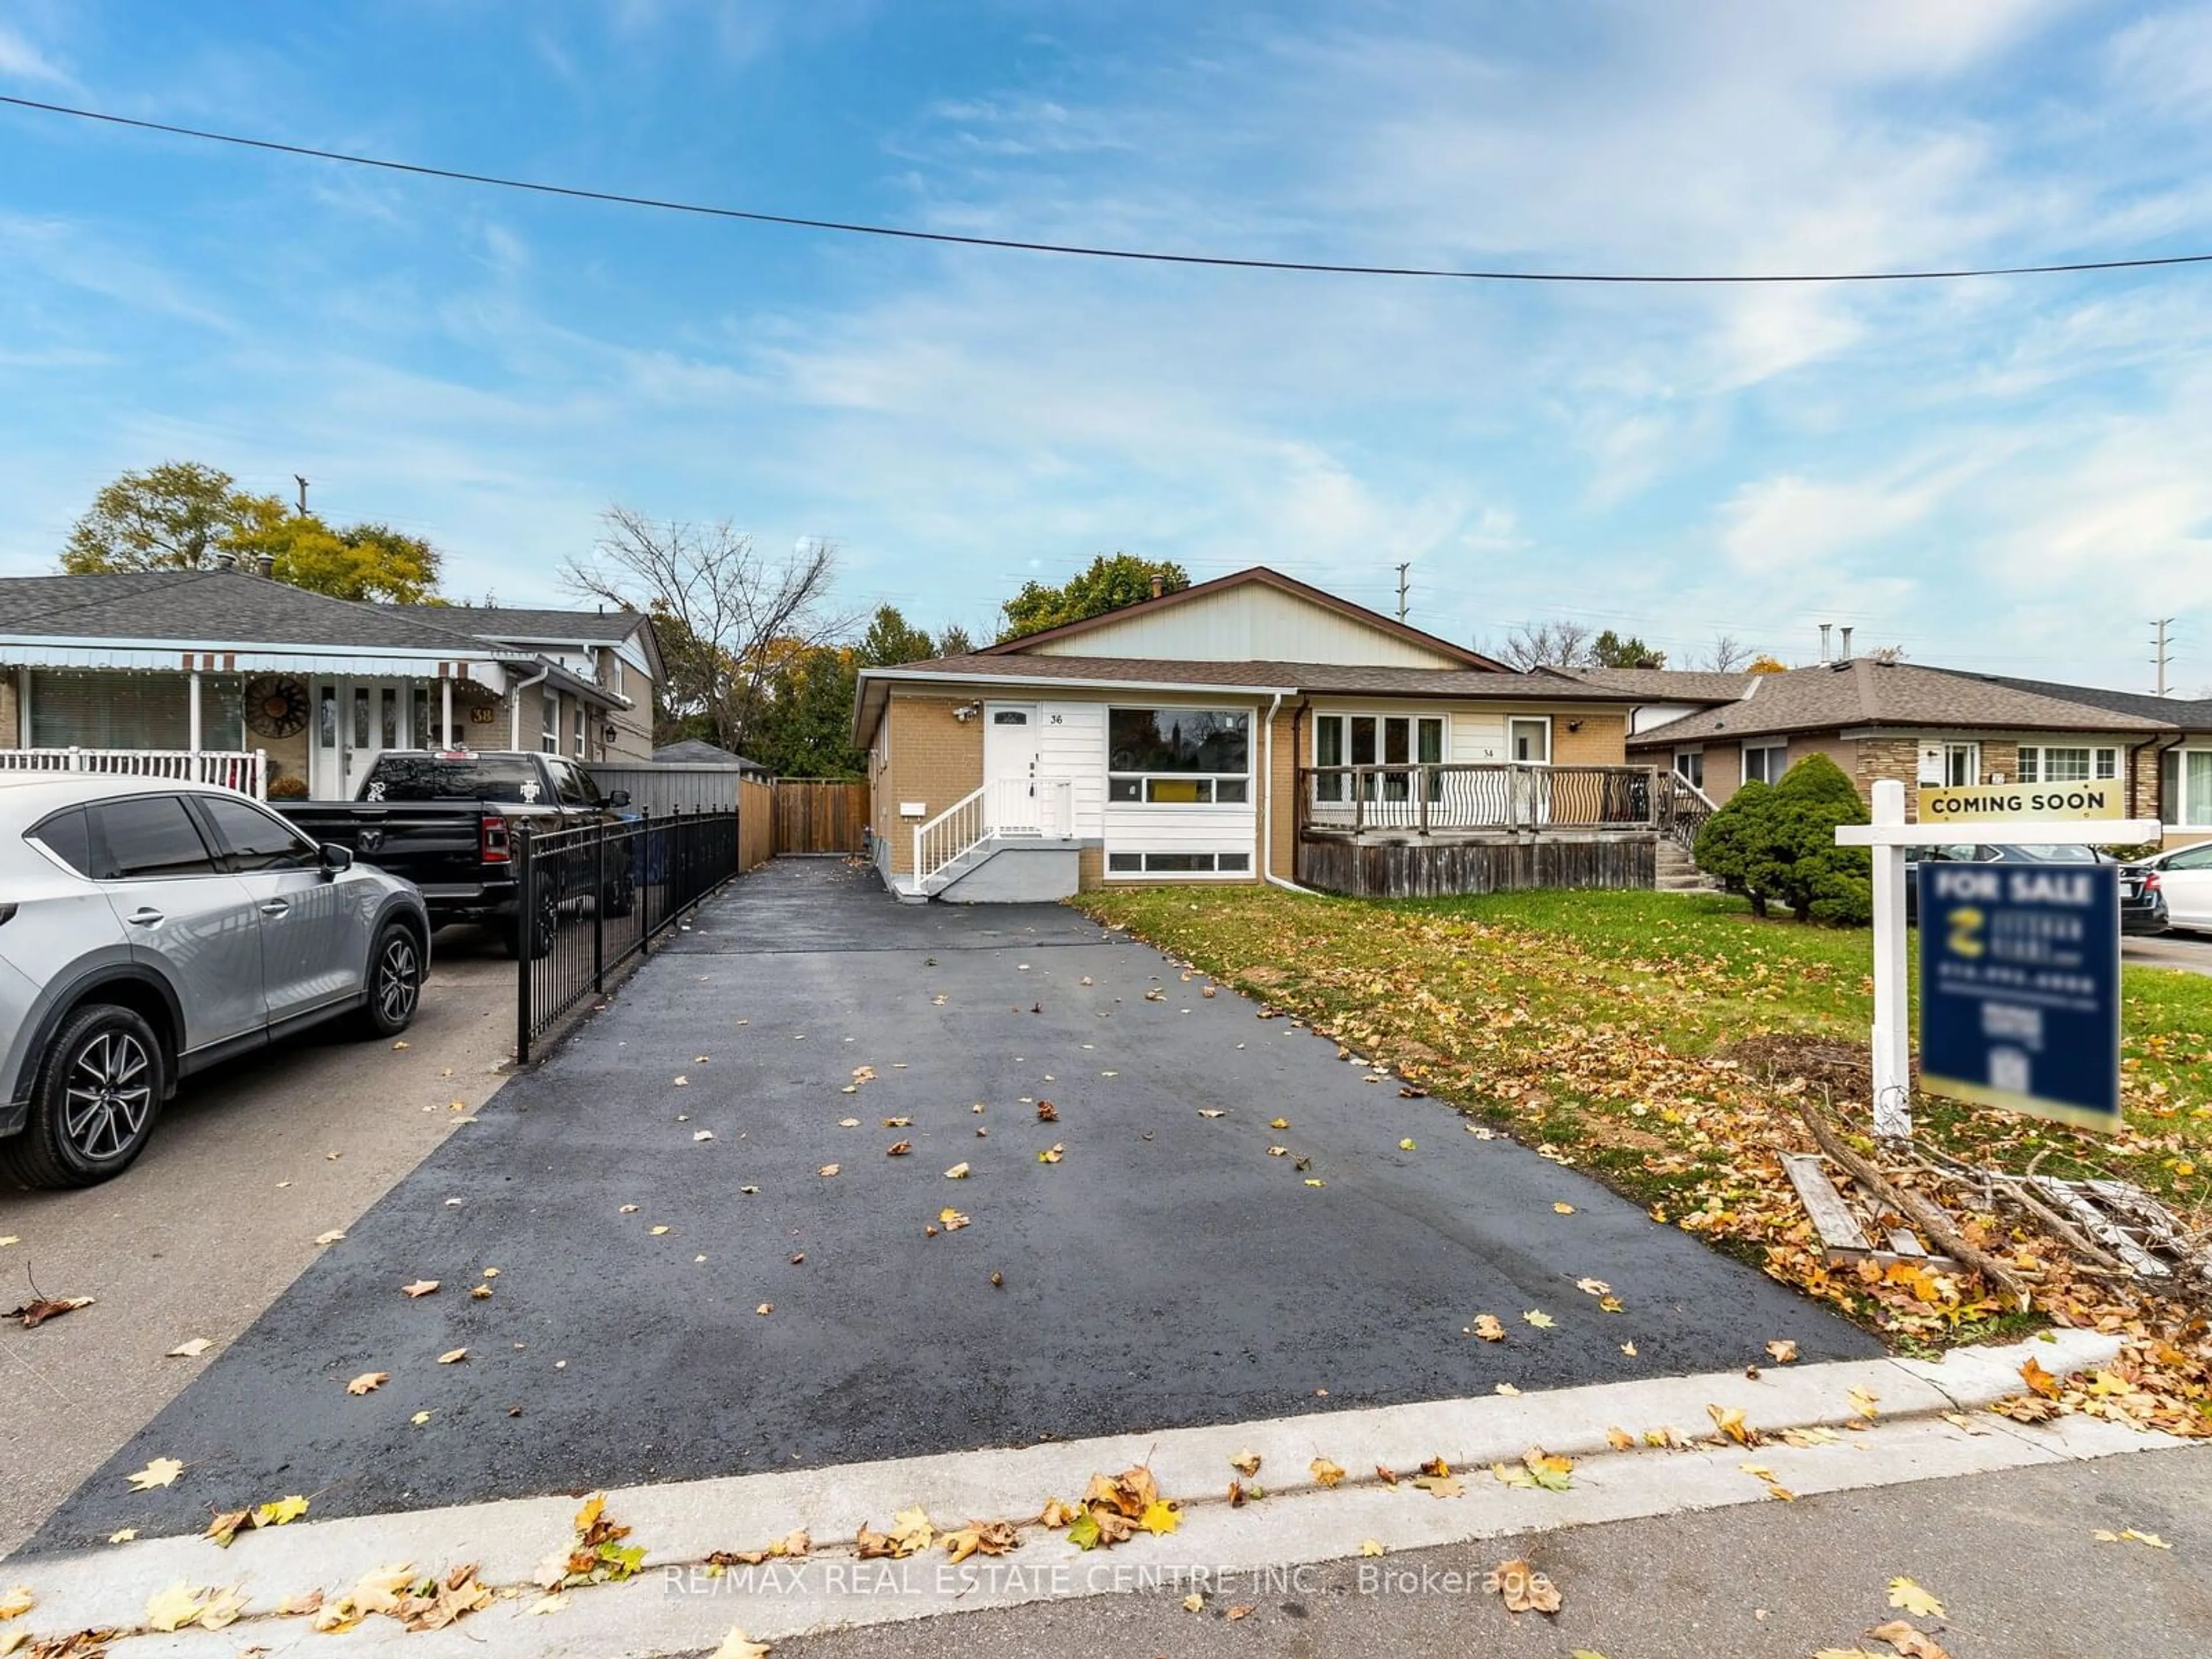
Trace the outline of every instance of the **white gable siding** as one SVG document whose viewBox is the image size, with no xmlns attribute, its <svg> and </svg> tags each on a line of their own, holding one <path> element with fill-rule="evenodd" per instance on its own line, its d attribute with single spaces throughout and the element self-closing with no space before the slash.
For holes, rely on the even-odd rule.
<svg viewBox="0 0 2212 1659">
<path fill-rule="evenodd" d="M 1421 668 L 1464 668 L 1468 665 L 1432 649 L 1279 589 L 1252 583 L 1113 622 L 1030 647 L 1039 654 L 1191 661 L 1270 661 Z"/>
</svg>

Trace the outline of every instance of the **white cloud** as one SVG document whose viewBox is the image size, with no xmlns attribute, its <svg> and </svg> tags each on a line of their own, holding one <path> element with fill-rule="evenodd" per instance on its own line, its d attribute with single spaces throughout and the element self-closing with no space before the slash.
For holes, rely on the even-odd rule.
<svg viewBox="0 0 2212 1659">
<path fill-rule="evenodd" d="M 64 87 L 75 87 L 75 78 L 21 33 L 0 22 L 0 79 Z"/>
</svg>

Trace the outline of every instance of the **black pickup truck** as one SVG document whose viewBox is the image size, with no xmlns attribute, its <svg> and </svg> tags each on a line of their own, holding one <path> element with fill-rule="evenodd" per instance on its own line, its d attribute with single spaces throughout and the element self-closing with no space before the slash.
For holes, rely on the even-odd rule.
<svg viewBox="0 0 2212 1659">
<path fill-rule="evenodd" d="M 563 903 L 592 896 L 612 915 L 628 915 L 635 902 L 635 872 L 628 855 L 608 864 L 605 894 L 597 893 L 600 860 L 595 848 L 565 855 L 553 881 L 541 884 L 535 915 L 522 919 L 514 855 L 514 830 L 526 823 L 532 832 L 616 820 L 629 800 L 626 792 L 603 793 L 585 768 L 556 756 L 521 751 L 476 752 L 394 750 L 378 755 L 351 803 L 272 802 L 272 806 L 317 842 L 344 845 L 362 861 L 413 883 L 423 895 L 434 927 L 464 921 L 487 922 L 504 931 L 511 951 L 543 957 L 551 948 Z"/>
</svg>

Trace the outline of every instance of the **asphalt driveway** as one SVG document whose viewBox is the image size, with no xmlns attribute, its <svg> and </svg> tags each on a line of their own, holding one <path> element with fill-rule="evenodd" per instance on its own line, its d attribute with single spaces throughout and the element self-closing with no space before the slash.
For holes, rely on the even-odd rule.
<svg viewBox="0 0 2212 1659">
<path fill-rule="evenodd" d="M 64 1505 L 32 1547 L 82 1547 L 128 1525 L 144 1536 L 201 1528 L 210 1510 L 306 1492 L 318 1516 L 832 1462 L 1744 1365 L 1787 1336 L 1807 1360 L 1877 1353 L 1870 1337 L 1528 1150 L 1471 1134 L 1449 1108 L 1374 1080 L 1327 1042 L 1060 907 L 902 907 L 842 862 L 794 860 L 737 883 L 534 1073 L 518 1079 L 318 1259 L 264 1316 Z M 159 1455 L 188 1465 L 174 1486 L 134 1493 L 123 1477 Z M 1505 1322 L 1502 1343 L 1468 1334 L 1479 1313 Z M 1625 1311 L 1605 1312 L 1582 1279 L 1603 1280 Z M 378 1371 L 390 1380 L 356 1396 L 347 1380 Z M 930 1235 L 948 1206 L 969 1224 Z"/>
</svg>

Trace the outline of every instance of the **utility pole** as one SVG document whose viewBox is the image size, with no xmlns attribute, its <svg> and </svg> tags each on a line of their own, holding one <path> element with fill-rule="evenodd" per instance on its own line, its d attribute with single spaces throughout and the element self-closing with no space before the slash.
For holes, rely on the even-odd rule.
<svg viewBox="0 0 2212 1659">
<path fill-rule="evenodd" d="M 2155 676 L 2155 696 L 2165 697 L 2168 691 L 2168 673 L 2172 662 L 2169 631 L 2176 618 L 2168 617 L 2154 620 L 2154 655 L 2152 660 Z"/>
<path fill-rule="evenodd" d="M 295 477 L 298 489 L 298 513 L 301 517 L 307 516 L 307 495 L 310 481 L 301 475 L 295 474 Z"/>
<path fill-rule="evenodd" d="M 1398 582 L 1397 618 L 1401 623 L 1406 623 L 1408 609 L 1408 595 L 1409 588 L 1407 575 L 1411 562 L 1397 563 Z"/>
</svg>

